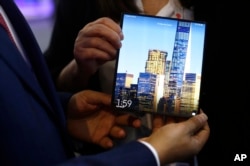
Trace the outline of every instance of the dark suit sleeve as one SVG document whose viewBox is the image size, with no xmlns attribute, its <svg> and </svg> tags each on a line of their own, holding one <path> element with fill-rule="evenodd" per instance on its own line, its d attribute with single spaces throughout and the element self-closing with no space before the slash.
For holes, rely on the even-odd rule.
<svg viewBox="0 0 250 166">
<path fill-rule="evenodd" d="M 64 112 L 67 108 L 68 103 L 73 94 L 72 93 L 62 92 L 58 92 L 58 95 L 64 110 Z"/>
<path fill-rule="evenodd" d="M 85 166 L 85 165 L 110 166 L 157 166 L 156 160 L 153 155 L 151 151 L 144 145 L 141 143 L 137 141 L 132 141 L 134 142 L 127 143 L 108 151 L 94 155 L 86 156 L 81 156 L 68 161 L 68 162 L 62 164 L 59 166 L 69 166 L 74 165 L 74 166 L 78 165 Z"/>
</svg>

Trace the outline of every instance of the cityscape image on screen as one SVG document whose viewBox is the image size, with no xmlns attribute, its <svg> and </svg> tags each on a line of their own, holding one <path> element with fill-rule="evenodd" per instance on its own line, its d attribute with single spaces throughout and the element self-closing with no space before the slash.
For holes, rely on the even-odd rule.
<svg viewBox="0 0 250 166">
<path fill-rule="evenodd" d="M 122 110 L 149 112 L 155 113 L 189 117 L 194 115 L 198 112 L 202 69 L 203 54 L 205 34 L 205 23 L 191 21 L 141 15 L 123 14 L 122 30 L 124 34 L 124 38 L 121 49 L 119 50 L 117 64 L 117 69 L 114 80 L 115 80 L 112 101 L 116 108 Z"/>
</svg>

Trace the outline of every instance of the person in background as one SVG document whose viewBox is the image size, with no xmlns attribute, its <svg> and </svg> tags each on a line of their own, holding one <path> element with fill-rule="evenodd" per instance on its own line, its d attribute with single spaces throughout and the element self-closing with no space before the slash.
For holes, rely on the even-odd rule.
<svg viewBox="0 0 250 166">
<path fill-rule="evenodd" d="M 74 94 L 57 92 L 50 76 L 44 57 L 32 32 L 25 19 L 13 1 L 7 0 L 0 0 L 0 13 L 1 17 L 0 32 L 0 92 L 0 129 L 1 133 L 0 142 L 0 165 L 34 165 L 38 166 L 51 165 L 118 165 L 146 165 L 150 166 L 167 164 L 177 160 L 181 160 L 198 153 L 205 144 L 208 139 L 210 131 L 207 121 L 207 116 L 202 112 L 198 115 L 186 120 L 176 119 L 169 117 L 165 123 L 161 117 L 157 117 L 154 122 L 153 132 L 149 137 L 145 137 L 112 149 L 108 151 L 95 155 L 75 157 L 72 149 L 71 140 L 75 138 L 85 141 L 97 143 L 108 148 L 112 147 L 112 141 L 109 137 L 122 137 L 124 134 L 119 125 L 128 125 L 128 115 L 115 115 L 110 107 L 110 95 L 89 90 L 81 91 Z M 10 37 L 9 32 L 11 33 L 14 40 Z M 135 119 L 132 124 L 137 123 Z M 2 24 L 5 20 L 6 24 Z"/>
</svg>

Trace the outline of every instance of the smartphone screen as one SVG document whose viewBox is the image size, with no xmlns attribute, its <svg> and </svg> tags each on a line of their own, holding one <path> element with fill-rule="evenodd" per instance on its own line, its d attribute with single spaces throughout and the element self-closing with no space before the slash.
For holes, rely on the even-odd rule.
<svg viewBox="0 0 250 166">
<path fill-rule="evenodd" d="M 114 80 L 112 98 L 112 104 L 116 111 L 125 111 L 133 113 L 152 113 L 182 117 L 190 117 L 196 115 L 199 111 L 199 105 L 203 58 L 204 45 L 205 39 L 206 23 L 196 21 L 170 18 L 138 14 L 122 13 L 121 25 L 124 36 L 121 47 L 117 54 L 116 69 Z"/>
</svg>

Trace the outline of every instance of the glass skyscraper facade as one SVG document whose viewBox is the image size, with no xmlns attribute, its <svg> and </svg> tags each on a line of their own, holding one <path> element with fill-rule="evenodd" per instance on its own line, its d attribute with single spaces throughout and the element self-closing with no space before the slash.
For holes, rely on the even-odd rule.
<svg viewBox="0 0 250 166">
<path fill-rule="evenodd" d="M 181 88 L 183 84 L 184 74 L 185 65 L 188 47 L 188 45 L 190 34 L 190 27 L 191 23 L 187 22 L 184 22 L 180 21 L 179 23 L 178 21 L 178 26 L 175 40 L 172 58 L 172 62 L 170 71 L 169 84 L 169 93 L 172 94 L 176 97 L 180 97 L 181 92 Z"/>
</svg>

